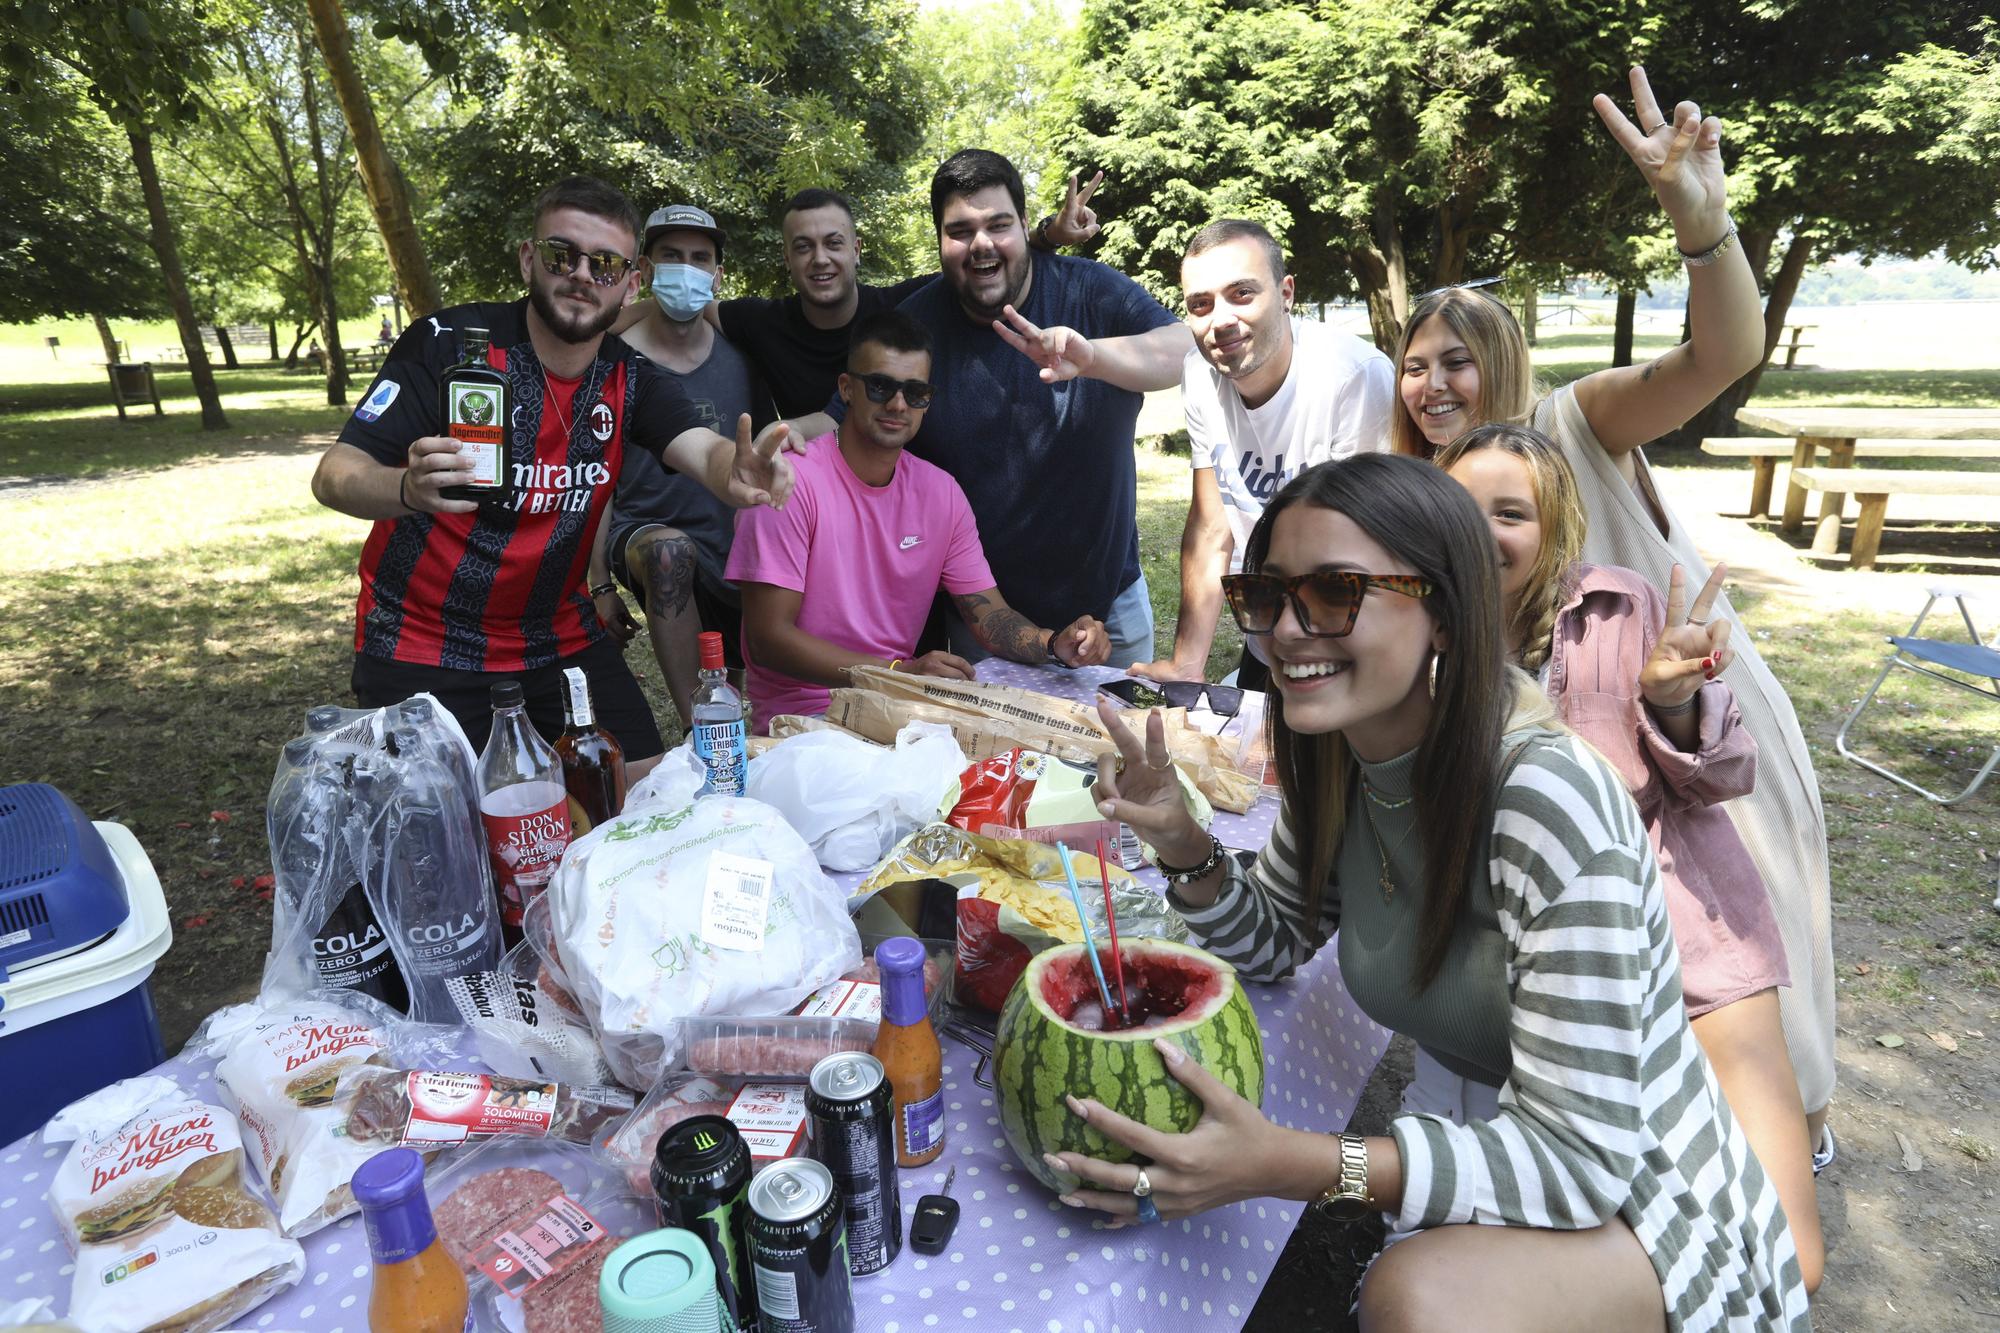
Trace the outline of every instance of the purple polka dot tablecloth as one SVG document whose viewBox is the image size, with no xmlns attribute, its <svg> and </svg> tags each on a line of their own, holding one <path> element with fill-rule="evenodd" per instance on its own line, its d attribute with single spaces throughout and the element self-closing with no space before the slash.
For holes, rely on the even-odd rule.
<svg viewBox="0 0 2000 1333">
<path fill-rule="evenodd" d="M 944 1253 L 925 1257 L 906 1247 L 885 1271 L 853 1281 L 858 1330 L 913 1333 L 940 1327 L 1059 1333 L 1102 1333 L 1237 1328 L 1246 1320 L 1300 1216 L 1301 1205 L 1264 1198 L 1217 1209 L 1196 1218 L 1116 1231 L 1095 1227 L 1093 1214 L 1064 1207 L 1019 1165 L 1003 1139 L 993 1093 L 976 1080 L 987 1073 L 978 1053 L 950 1038 L 944 1040 L 946 1147 L 936 1163 L 901 1173 L 906 1237 L 918 1197 L 939 1189 L 949 1168 L 962 1217 Z M 1266 1046 L 1265 1113 L 1275 1122 L 1300 1130 L 1329 1133 L 1345 1127 L 1388 1038 L 1349 998 L 1330 945 L 1284 984 L 1247 986 Z M 68 1145 L 44 1145 L 38 1133 L 0 1149 L 0 1308 L 22 1299 L 47 1298 L 58 1315 L 67 1309 L 73 1265 L 45 1192 Z M 360 1219 L 350 1216 L 304 1239 L 306 1275 L 231 1326 L 257 1333 L 366 1333 L 370 1264 Z M 1111 670 L 1063 672 L 983 663 L 980 677 L 1085 699 Z M 538 1148 L 549 1160 L 523 1159 L 557 1174 L 579 1199 L 624 1194 L 614 1169 Z M 1231 847 L 1259 848 L 1268 835 L 1276 803 L 1268 797 L 1246 816 L 1217 815 L 1216 832 Z M 190 1093 L 219 1103 L 211 1060 L 185 1053 L 159 1068 Z M 602 1220 L 622 1233 L 653 1225 L 640 1202 L 626 1197 Z M 488 1314 L 480 1327 L 504 1327 Z"/>
</svg>

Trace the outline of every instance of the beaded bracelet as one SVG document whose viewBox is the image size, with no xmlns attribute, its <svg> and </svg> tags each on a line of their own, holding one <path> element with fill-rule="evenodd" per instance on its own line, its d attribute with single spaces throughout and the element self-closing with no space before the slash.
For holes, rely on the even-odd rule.
<svg viewBox="0 0 2000 1333">
<path fill-rule="evenodd" d="M 1212 873 L 1221 865 L 1226 852 L 1218 838 L 1210 834 L 1210 853 L 1204 861 L 1191 869 L 1176 869 L 1157 859 L 1154 864 L 1169 884 L 1183 887 Z"/>
<path fill-rule="evenodd" d="M 1737 230 L 1733 220 L 1726 219 L 1726 230 L 1721 239 L 1709 248 L 1697 252 L 1679 251 L 1685 266 L 1691 268 L 1711 265 L 1721 258 L 1736 240 Z"/>
</svg>

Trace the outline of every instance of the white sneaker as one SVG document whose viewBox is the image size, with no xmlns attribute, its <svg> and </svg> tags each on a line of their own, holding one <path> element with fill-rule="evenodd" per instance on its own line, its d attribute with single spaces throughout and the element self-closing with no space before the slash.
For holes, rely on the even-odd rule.
<svg viewBox="0 0 2000 1333">
<path fill-rule="evenodd" d="M 1822 1137 L 1820 1146 L 1813 1151 L 1812 1156 L 1813 1172 L 1816 1177 L 1833 1164 L 1837 1157 L 1837 1149 L 1833 1133 L 1829 1124 L 1822 1127 Z"/>
</svg>

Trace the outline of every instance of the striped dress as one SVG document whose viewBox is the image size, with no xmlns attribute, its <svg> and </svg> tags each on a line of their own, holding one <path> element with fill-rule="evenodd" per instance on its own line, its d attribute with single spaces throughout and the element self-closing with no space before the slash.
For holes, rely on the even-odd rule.
<svg viewBox="0 0 2000 1333">
<path fill-rule="evenodd" d="M 1808 1302 L 1782 1206 L 1722 1098 L 1683 1012 L 1678 964 L 1660 876 L 1643 821 L 1616 773 L 1578 738 L 1542 732 L 1531 737 L 1499 790 L 1486 870 L 1492 908 L 1468 902 L 1467 918 L 1487 917 L 1474 935 L 1498 936 L 1497 949 L 1454 952 L 1471 966 L 1493 958 L 1500 1014 L 1491 1014 L 1481 979 L 1447 971 L 1424 994 L 1410 998 L 1406 982 L 1379 974 L 1409 964 L 1407 948 L 1383 947 L 1382 903 L 1406 914 L 1421 891 L 1421 854 L 1389 831 L 1397 893 L 1382 896 L 1370 870 L 1381 853 L 1357 782 L 1336 878 L 1351 877 L 1353 914 L 1376 913 L 1347 921 L 1340 947 L 1343 974 L 1364 1010 L 1433 1050 L 1479 1039 L 1480 1019 L 1498 1018 L 1505 1068 L 1497 1119 L 1458 1125 L 1431 1115 L 1403 1115 L 1391 1124 L 1403 1161 L 1406 1192 L 1390 1225 L 1405 1230 L 1464 1223 L 1585 1230 L 1622 1217 L 1643 1245 L 1659 1277 L 1672 1330 L 1811 1330 Z M 1197 909 L 1169 896 L 1203 945 L 1255 980 L 1281 979 L 1323 946 L 1343 919 L 1341 884 L 1327 885 L 1318 922 L 1307 922 L 1296 838 L 1284 811 L 1265 850 L 1247 871 L 1233 860 L 1214 904 Z M 1475 1015 L 1426 1012 L 1424 1004 L 1454 993 L 1489 1012 Z M 1378 792 L 1396 776 L 1389 765 L 1366 767 Z M 1495 1062 L 1463 1047 L 1456 1054 L 1477 1066 Z"/>
</svg>

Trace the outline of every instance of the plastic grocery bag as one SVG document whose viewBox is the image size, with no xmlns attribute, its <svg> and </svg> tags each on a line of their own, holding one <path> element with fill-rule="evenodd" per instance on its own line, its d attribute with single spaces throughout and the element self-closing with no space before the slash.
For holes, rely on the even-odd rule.
<svg viewBox="0 0 2000 1333">
<path fill-rule="evenodd" d="M 903 837 L 936 817 L 940 802 L 965 766 L 965 757 L 946 726 L 914 723 L 902 729 L 892 749 L 832 730 L 797 735 L 777 744 L 750 765 L 747 795 L 774 806 L 813 848 L 822 866 L 835 871 L 871 870 Z"/>
<path fill-rule="evenodd" d="M 705 769 L 689 743 L 684 743 L 666 753 L 655 767 L 628 789 L 624 809 L 626 814 L 650 807 L 678 810 L 693 802 L 699 792 L 705 777 Z"/>
<path fill-rule="evenodd" d="M 549 960 L 553 952 L 546 893 L 532 898 L 524 914 L 525 939 L 506 954 L 497 970 L 454 979 L 450 989 L 482 1060 L 496 1073 L 519 1078 L 544 1078 L 570 1084 L 601 1084 L 614 1077 L 559 967 Z"/>
<path fill-rule="evenodd" d="M 706 1014 L 782 1014 L 862 961 L 860 942 L 840 889 L 824 876 L 811 849 L 772 806 L 743 797 L 710 796 L 674 811 L 651 806 L 610 820 L 571 844 L 548 891 L 553 943 L 563 976 L 619 1081 L 636 1090 L 648 1089 L 679 1054 L 676 1020 Z"/>
</svg>

